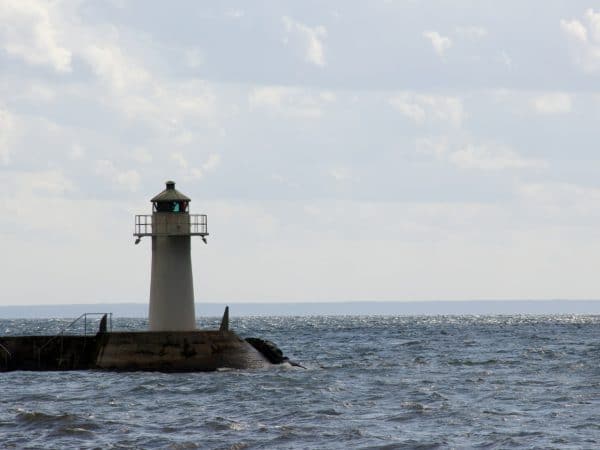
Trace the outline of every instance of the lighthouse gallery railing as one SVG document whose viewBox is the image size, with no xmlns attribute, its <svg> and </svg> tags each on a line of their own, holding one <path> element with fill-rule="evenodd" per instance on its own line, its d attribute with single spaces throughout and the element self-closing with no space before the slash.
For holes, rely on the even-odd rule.
<svg viewBox="0 0 600 450">
<path fill-rule="evenodd" d="M 195 235 L 204 236 L 208 236 L 207 225 L 207 216 L 198 214 L 186 214 L 176 215 L 170 214 L 163 217 L 159 214 L 153 218 L 153 215 L 135 215 L 135 226 L 134 235 L 139 237 L 144 236 Z"/>
</svg>

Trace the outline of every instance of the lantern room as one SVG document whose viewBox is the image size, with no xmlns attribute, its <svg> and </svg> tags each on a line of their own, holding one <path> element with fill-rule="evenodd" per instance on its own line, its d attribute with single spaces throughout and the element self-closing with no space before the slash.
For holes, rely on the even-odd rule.
<svg viewBox="0 0 600 450">
<path fill-rule="evenodd" d="M 189 203 L 191 199 L 175 189 L 175 182 L 171 181 L 166 181 L 166 189 L 151 199 L 153 206 L 153 212 L 160 212 L 183 213 L 188 212 Z"/>
</svg>

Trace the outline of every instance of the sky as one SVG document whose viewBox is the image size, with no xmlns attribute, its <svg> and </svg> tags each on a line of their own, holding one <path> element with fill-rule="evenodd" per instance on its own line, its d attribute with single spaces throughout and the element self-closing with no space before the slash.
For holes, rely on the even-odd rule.
<svg viewBox="0 0 600 450">
<path fill-rule="evenodd" d="M 218 1 L 56 1 L 0 0 L 0 305 L 148 301 L 150 274 L 150 240 L 133 245 L 134 214 L 150 214 L 150 200 L 170 178 L 192 200 L 190 212 L 208 214 L 209 245 L 195 239 L 192 251 L 196 301 L 224 302 L 383 301 L 541 299 L 599 299 L 600 258 L 600 6 L 589 0 L 523 0 Z"/>
</svg>

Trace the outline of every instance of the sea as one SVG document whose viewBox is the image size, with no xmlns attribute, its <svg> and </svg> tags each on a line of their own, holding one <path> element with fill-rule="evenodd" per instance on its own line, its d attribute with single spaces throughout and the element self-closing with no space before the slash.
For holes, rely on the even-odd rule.
<svg viewBox="0 0 600 450">
<path fill-rule="evenodd" d="M 97 371 L 0 373 L 0 449 L 344 449 L 531 448 L 600 449 L 600 315 L 503 315 L 499 316 L 332 316 L 231 318 L 231 326 L 241 337 L 258 337 L 274 341 L 288 357 L 305 368 L 286 365 L 260 370 L 223 370 L 207 373 L 107 372 Z M 2 320 L 0 335 L 55 334 L 70 321 L 54 319 Z M 114 319 L 114 330 L 144 330 L 145 319 Z M 199 327 L 215 328 L 218 318 L 201 320 Z"/>
</svg>

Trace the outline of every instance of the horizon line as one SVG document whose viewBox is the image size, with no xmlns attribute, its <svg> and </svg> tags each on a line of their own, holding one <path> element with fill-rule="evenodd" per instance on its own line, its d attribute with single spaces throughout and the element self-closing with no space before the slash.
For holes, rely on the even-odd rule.
<svg viewBox="0 0 600 450">
<path fill-rule="evenodd" d="M 600 298 L 585 299 L 563 298 L 555 298 L 553 299 L 448 299 L 426 300 L 318 300 L 314 301 L 310 300 L 284 301 L 229 301 L 225 300 L 195 301 L 194 304 L 215 305 L 229 304 L 236 305 L 275 305 L 298 304 L 314 305 L 323 304 L 348 304 L 371 303 L 417 303 L 421 304 L 426 303 L 482 303 L 507 302 L 516 303 L 533 302 L 537 303 L 546 302 L 600 302 Z M 0 304 L 0 308 L 6 307 L 69 306 L 114 305 L 147 305 L 149 301 L 96 301 L 87 303 L 83 302 L 57 303 L 36 303 L 14 304 Z"/>
</svg>

